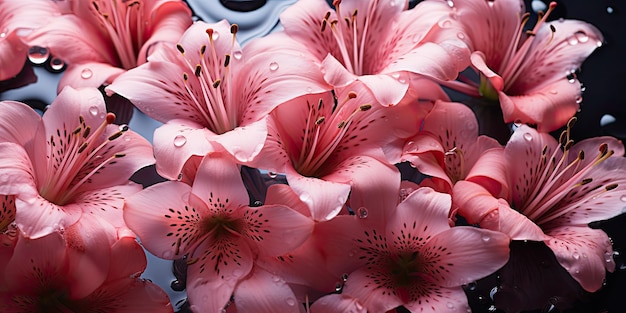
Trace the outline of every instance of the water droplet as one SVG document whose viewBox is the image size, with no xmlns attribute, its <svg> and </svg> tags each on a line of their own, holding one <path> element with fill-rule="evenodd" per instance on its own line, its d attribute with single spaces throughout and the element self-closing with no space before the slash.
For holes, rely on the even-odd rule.
<svg viewBox="0 0 626 313">
<path fill-rule="evenodd" d="M 547 6 L 543 1 L 537 0 L 533 0 L 531 3 L 531 7 L 534 12 L 537 13 L 540 11 L 546 12 Z"/>
<path fill-rule="evenodd" d="M 558 94 L 558 91 L 556 90 L 551 90 L 550 93 L 554 95 Z"/>
<path fill-rule="evenodd" d="M 580 255 L 576 252 L 575 251 L 572 255 L 572 257 L 576 260 L 578 260 L 580 257 Z"/>
<path fill-rule="evenodd" d="M 278 63 L 274 62 L 271 62 L 269 66 L 270 71 L 274 72 L 274 71 L 278 70 L 279 66 Z"/>
<path fill-rule="evenodd" d="M 604 44 L 600 41 L 597 41 L 596 44 L 597 47 L 600 47 Z"/>
<path fill-rule="evenodd" d="M 465 34 L 463 32 L 459 32 L 458 34 L 457 32 L 457 37 L 462 40 L 466 38 Z"/>
<path fill-rule="evenodd" d="M 412 38 L 412 42 L 414 43 L 418 43 L 422 38 L 421 34 L 418 33 L 418 34 L 413 35 Z"/>
<path fill-rule="evenodd" d="M 452 24 L 452 22 L 450 20 L 446 19 L 444 20 L 439 22 L 439 26 L 442 28 L 447 28 L 451 26 Z"/>
<path fill-rule="evenodd" d="M 477 288 L 477 284 L 474 282 L 467 284 L 467 289 L 471 291 L 475 291 Z"/>
<path fill-rule="evenodd" d="M 220 33 L 214 30 L 212 35 L 212 39 L 215 40 L 217 40 L 218 39 L 220 35 L 218 34 Z"/>
<path fill-rule="evenodd" d="M 447 3 L 450 8 L 454 7 L 454 1 L 450 0 L 447 0 Z"/>
<path fill-rule="evenodd" d="M 299 198 L 300 198 L 301 201 L 308 205 L 312 205 L 312 197 L 307 193 L 302 193 Z"/>
<path fill-rule="evenodd" d="M 126 124 L 121 124 L 123 125 L 119 125 L 118 130 L 124 132 L 128 131 L 129 130 L 129 126 Z"/>
<path fill-rule="evenodd" d="M 345 274 L 342 274 L 342 278 L 343 282 L 346 282 L 348 278 L 348 274 L 347 273 L 343 273 Z"/>
<path fill-rule="evenodd" d="M 233 57 L 238 60 L 240 60 L 241 59 L 243 55 L 241 50 L 238 50 L 233 52 Z"/>
<path fill-rule="evenodd" d="M 608 14 L 612 14 L 614 11 L 613 7 L 609 6 L 606 8 L 606 10 Z"/>
<path fill-rule="evenodd" d="M 313 91 L 312 87 L 307 87 L 306 90 L 307 93 L 311 93 Z"/>
<path fill-rule="evenodd" d="M 396 72 L 396 73 L 391 74 L 391 75 L 394 79 L 398 79 L 400 76 L 400 74 Z"/>
<path fill-rule="evenodd" d="M 342 291 L 343 286 L 340 282 L 336 282 L 335 287 L 335 291 L 338 292 Z"/>
<path fill-rule="evenodd" d="M 569 44 L 569 45 L 573 46 L 578 44 L 579 42 L 577 38 L 575 37 L 577 36 L 572 36 L 567 39 Z"/>
<path fill-rule="evenodd" d="M 585 32 L 581 31 L 577 31 L 574 35 L 580 43 L 584 43 L 588 42 L 589 38 L 587 34 Z"/>
<path fill-rule="evenodd" d="M 278 174 L 275 172 L 270 171 L 269 173 L 268 171 L 268 176 L 273 179 L 277 177 Z"/>
<path fill-rule="evenodd" d="M 6 28 L 4 28 L 0 33 L 0 38 L 4 38 L 6 37 L 8 33 L 8 29 Z"/>
<path fill-rule="evenodd" d="M 63 69 L 65 65 L 63 61 L 61 59 L 57 58 L 53 58 L 50 63 L 50 65 L 51 69 L 55 71 L 59 71 Z"/>
<path fill-rule="evenodd" d="M 99 111 L 99 108 L 96 106 L 91 106 L 89 109 L 89 113 L 94 116 L 98 115 Z"/>
<path fill-rule="evenodd" d="M 362 219 L 369 217 L 368 216 L 368 212 L 367 208 L 363 207 L 361 207 L 357 209 L 357 216 Z"/>
<path fill-rule="evenodd" d="M 47 61 L 50 55 L 48 49 L 43 47 L 35 46 L 29 48 L 28 53 L 28 57 L 30 61 L 34 64 L 42 64 Z"/>
<path fill-rule="evenodd" d="M 397 0 L 393 0 L 389 2 L 390 6 L 394 7 L 398 5 L 398 1 Z"/>
<path fill-rule="evenodd" d="M 173 252 L 168 250 L 169 251 L 164 251 L 162 257 L 164 259 L 172 259 L 173 255 Z"/>
<path fill-rule="evenodd" d="M 491 238 L 491 237 L 487 235 L 483 235 L 482 238 L 483 242 L 489 242 Z"/>
<path fill-rule="evenodd" d="M 81 72 L 81 78 L 86 79 L 92 78 L 93 74 L 92 70 L 88 68 L 84 68 Z"/>
<path fill-rule="evenodd" d="M 613 253 L 609 251 L 606 251 L 605 254 L 605 259 L 606 263 L 611 263 L 613 260 Z"/>
<path fill-rule="evenodd" d="M 498 291 L 499 290 L 497 286 L 493 287 L 490 291 L 490 294 L 489 295 L 492 301 L 493 299 L 494 301 L 494 297 L 495 295 Z"/>
<path fill-rule="evenodd" d="M 626 195 L 622 195 L 620 198 L 620 199 L 622 202 L 626 202 Z"/>
<path fill-rule="evenodd" d="M 580 104 L 583 100 L 582 96 L 578 95 L 580 96 L 578 96 L 575 98 L 575 102 L 578 104 Z"/>
<path fill-rule="evenodd" d="M 527 141 L 532 141 L 533 137 L 532 134 L 527 132 L 528 133 L 524 133 L 523 136 L 523 138 Z"/>
<path fill-rule="evenodd" d="M 184 136 L 182 135 L 179 135 L 175 136 L 173 143 L 175 147 L 181 147 L 186 144 L 187 140 L 188 139 Z"/>
<path fill-rule="evenodd" d="M 179 173 L 177 177 L 177 181 L 182 181 L 183 177 L 183 173 Z"/>
<path fill-rule="evenodd" d="M 286 299 L 286 301 L 287 305 L 291 306 L 295 306 L 296 302 L 295 299 L 291 298 L 290 298 Z"/>
<path fill-rule="evenodd" d="M 451 310 L 455 308 L 455 306 L 452 302 L 448 302 L 446 305 L 448 309 L 452 309 Z"/>
</svg>

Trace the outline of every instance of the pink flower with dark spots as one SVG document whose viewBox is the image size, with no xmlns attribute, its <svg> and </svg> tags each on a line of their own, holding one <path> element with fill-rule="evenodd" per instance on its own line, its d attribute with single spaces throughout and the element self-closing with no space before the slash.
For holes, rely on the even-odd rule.
<svg viewBox="0 0 626 313">
<path fill-rule="evenodd" d="M 114 114 L 106 112 L 102 95 L 95 89 L 75 90 L 67 87 L 55 100 L 42 117 L 29 107 L 19 102 L 7 101 L 2 102 L 0 137 L 0 172 L 4 180 L 0 187 L 0 195 L 15 195 L 15 221 L 20 230 L 29 237 L 36 238 L 64 229 L 77 222 L 83 213 L 96 214 L 118 229 L 124 228 L 121 212 L 124 197 L 141 189 L 140 185 L 129 183 L 128 179 L 137 170 L 154 162 L 151 146 L 145 139 L 123 126 L 113 125 Z"/>
<path fill-rule="evenodd" d="M 145 248 L 157 256 L 166 259 L 175 259 L 188 256 L 187 289 L 192 308 L 200 312 L 218 312 L 226 306 L 234 292 L 237 303 L 237 294 L 250 292 L 238 289 L 264 284 L 257 281 L 272 281 L 265 278 L 268 274 L 252 270 L 259 255 L 279 256 L 295 249 L 309 237 L 313 228 L 313 222 L 305 216 L 284 205 L 268 205 L 257 207 L 248 207 L 249 199 L 236 164 L 227 153 L 216 153 L 207 155 L 199 166 L 198 171 L 192 186 L 174 180 L 154 185 L 128 198 L 123 217 L 131 229 L 136 232 Z M 291 292 L 275 284 L 267 284 L 264 294 Z M 296 310 L 294 297 L 291 302 L 290 311 Z M 283 298 L 282 303 L 287 304 Z"/>
<path fill-rule="evenodd" d="M 370 203 L 370 210 L 385 208 L 389 211 L 385 220 L 371 220 L 350 216 L 340 216 L 324 224 L 327 234 L 322 230 L 320 234 L 334 239 L 324 248 L 329 258 L 328 263 L 339 273 L 348 273 L 340 298 L 322 298 L 313 306 L 323 308 L 319 312 L 343 312 L 328 309 L 329 304 L 352 308 L 359 311 L 384 312 L 402 306 L 413 312 L 466 312 L 468 308 L 467 298 L 461 286 L 493 273 L 506 263 L 509 257 L 509 238 L 502 233 L 465 226 L 450 227 L 448 217 L 451 206 L 450 195 L 434 192 L 431 188 L 423 187 L 411 193 L 402 203 L 397 204 L 397 191 L 390 200 Z"/>
<path fill-rule="evenodd" d="M 593 292 L 601 288 L 606 270 L 611 271 L 615 268 L 610 240 L 603 230 L 589 228 L 589 222 L 607 219 L 621 214 L 626 196 L 626 161 L 623 157 L 624 147 L 620 141 L 609 137 L 598 137 L 585 140 L 575 144 L 569 137 L 571 121 L 558 142 L 548 134 L 539 133 L 526 125 L 517 129 L 505 147 L 505 155 L 508 161 L 509 178 L 512 194 L 510 199 L 496 199 L 482 188 L 471 183 L 455 186 L 455 200 L 460 208 L 459 213 L 484 228 L 501 231 L 509 235 L 512 239 L 542 241 L 553 251 L 558 261 L 586 291 Z"/>
</svg>

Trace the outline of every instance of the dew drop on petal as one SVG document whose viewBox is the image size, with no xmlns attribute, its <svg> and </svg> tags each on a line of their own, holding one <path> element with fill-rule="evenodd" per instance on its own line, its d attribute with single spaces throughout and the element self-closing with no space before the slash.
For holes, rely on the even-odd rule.
<svg viewBox="0 0 626 313">
<path fill-rule="evenodd" d="M 492 300 L 494 300 L 494 297 L 495 295 L 498 291 L 499 290 L 497 286 L 496 286 L 494 287 L 490 290 L 490 291 L 489 295 Z"/>
<path fill-rule="evenodd" d="M 620 199 L 622 202 L 626 202 L 626 195 L 622 195 L 620 198 Z"/>
<path fill-rule="evenodd" d="M 269 173 L 268 171 L 268 176 L 273 179 L 277 177 L 278 174 L 275 172 L 270 171 Z"/>
<path fill-rule="evenodd" d="M 213 40 L 217 40 L 219 37 L 220 36 L 218 32 L 214 30 L 212 34 L 212 38 Z"/>
<path fill-rule="evenodd" d="M 489 242 L 491 238 L 491 237 L 487 235 L 483 235 L 482 238 L 483 242 Z"/>
<path fill-rule="evenodd" d="M 233 57 L 238 60 L 240 60 L 242 58 L 242 54 L 243 55 L 241 50 L 238 50 L 233 52 Z"/>
<path fill-rule="evenodd" d="M 400 76 L 400 74 L 396 72 L 390 75 L 395 79 L 398 79 Z"/>
<path fill-rule="evenodd" d="M 580 104 L 583 100 L 582 96 L 578 96 L 575 98 L 575 102 L 578 104 Z"/>
<path fill-rule="evenodd" d="M 550 93 L 554 95 L 558 94 L 558 91 L 556 90 L 551 90 Z"/>
<path fill-rule="evenodd" d="M 574 35 L 580 43 L 584 43 L 588 42 L 589 38 L 587 34 L 585 32 L 581 31 L 577 31 Z"/>
<path fill-rule="evenodd" d="M 466 38 L 465 34 L 462 32 L 458 32 L 457 35 L 458 38 L 462 40 Z"/>
<path fill-rule="evenodd" d="M 523 137 L 525 140 L 530 142 L 533 139 L 532 134 L 527 132 L 528 133 L 524 133 L 523 136 Z"/>
<path fill-rule="evenodd" d="M 575 37 L 577 36 L 572 36 L 567 39 L 567 40 L 569 44 L 569 45 L 574 46 L 578 44 L 579 42 L 577 38 Z"/>
<path fill-rule="evenodd" d="M 274 72 L 274 71 L 278 70 L 279 66 L 277 62 L 271 62 L 269 66 L 270 71 Z"/>
<path fill-rule="evenodd" d="M 446 305 L 448 309 L 449 309 L 453 310 L 455 307 L 455 306 L 452 302 L 448 302 Z"/>
<path fill-rule="evenodd" d="M 0 33 L 0 38 L 4 38 L 6 37 L 8 33 L 8 29 L 6 28 L 4 28 Z"/>
<path fill-rule="evenodd" d="M 53 58 L 50 63 L 51 70 L 58 71 L 62 70 L 65 65 L 65 64 L 61 59 L 57 58 Z"/>
<path fill-rule="evenodd" d="M 368 211 L 366 207 L 362 207 L 358 208 L 356 213 L 359 218 L 363 219 L 368 217 Z"/>
<path fill-rule="evenodd" d="M 580 257 L 580 255 L 576 252 L 575 251 L 572 255 L 572 257 L 576 260 L 578 260 Z"/>
<path fill-rule="evenodd" d="M 342 291 L 343 285 L 341 283 L 337 282 L 336 281 L 335 287 L 335 291 L 338 292 Z"/>
<path fill-rule="evenodd" d="M 98 107 L 96 106 L 91 106 L 89 109 L 89 113 L 93 116 L 94 116 L 98 115 L 99 111 Z"/>
<path fill-rule="evenodd" d="M 345 274 L 342 274 L 342 278 L 343 282 L 346 282 L 348 278 L 348 274 L 347 273 L 343 273 Z"/>
<path fill-rule="evenodd" d="M 272 277 L 272 281 L 277 283 L 281 281 L 281 278 L 279 276 L 273 275 Z"/>
<path fill-rule="evenodd" d="M 307 93 L 311 93 L 313 91 L 312 87 L 307 87 L 306 90 Z"/>
<path fill-rule="evenodd" d="M 187 140 L 188 139 L 184 136 L 182 135 L 179 135 L 175 136 L 173 143 L 175 147 L 181 147 L 186 144 Z"/>
<path fill-rule="evenodd" d="M 179 173 L 177 177 L 177 181 L 182 181 L 183 177 L 183 173 Z"/>
<path fill-rule="evenodd" d="M 439 22 L 439 26 L 442 28 L 447 28 L 451 26 L 452 24 L 450 20 L 444 19 L 446 20 L 443 20 Z"/>
<path fill-rule="evenodd" d="M 34 64 L 42 64 L 47 61 L 48 57 L 49 58 L 50 54 L 47 48 L 36 46 L 34 46 L 29 48 L 28 53 L 28 59 Z"/>
<path fill-rule="evenodd" d="M 173 255 L 172 251 L 166 251 L 162 253 L 164 254 L 163 255 L 162 258 L 165 259 L 172 259 Z"/>
<path fill-rule="evenodd" d="M 296 300 L 292 298 L 290 298 L 286 299 L 286 301 L 287 305 L 291 306 L 295 306 L 296 302 Z"/>
<path fill-rule="evenodd" d="M 450 0 L 447 0 L 447 2 L 448 6 L 452 8 L 453 6 L 454 8 L 454 1 Z"/>
<path fill-rule="evenodd" d="M 80 76 L 84 79 L 88 79 L 92 77 L 93 75 L 93 74 L 92 70 L 88 68 L 84 68 L 81 72 Z"/>
</svg>

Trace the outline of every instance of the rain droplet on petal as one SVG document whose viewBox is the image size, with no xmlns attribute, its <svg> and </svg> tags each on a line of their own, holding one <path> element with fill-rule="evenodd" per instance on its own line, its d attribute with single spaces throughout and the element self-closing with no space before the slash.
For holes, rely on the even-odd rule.
<svg viewBox="0 0 626 313">
<path fill-rule="evenodd" d="M 482 238 L 483 241 L 485 242 L 489 242 L 491 238 L 491 237 L 487 235 L 483 235 Z"/>
<path fill-rule="evenodd" d="M 554 95 L 558 94 L 558 91 L 556 90 L 551 90 L 550 93 Z"/>
<path fill-rule="evenodd" d="M 453 6 L 454 8 L 454 1 L 450 0 L 447 0 L 447 2 L 448 6 L 452 8 Z"/>
<path fill-rule="evenodd" d="M 240 60 L 242 57 L 242 52 L 241 50 L 237 50 L 233 52 L 233 57 L 238 60 Z"/>
<path fill-rule="evenodd" d="M 65 64 L 61 59 L 57 58 L 53 58 L 50 63 L 50 65 L 51 69 L 55 71 L 59 71 L 63 69 L 65 65 Z"/>
<path fill-rule="evenodd" d="M 622 195 L 620 198 L 620 199 L 622 202 L 626 202 L 626 195 Z"/>
<path fill-rule="evenodd" d="M 347 273 L 343 273 L 345 274 L 342 274 L 342 278 L 343 282 L 346 282 L 348 278 L 348 274 Z"/>
<path fill-rule="evenodd" d="M 361 208 L 358 208 L 356 213 L 359 218 L 363 219 L 368 217 L 368 212 L 367 208 L 363 207 L 359 207 Z"/>
<path fill-rule="evenodd" d="M 580 43 L 586 43 L 589 39 L 588 35 L 585 32 L 581 31 L 577 31 L 574 35 Z"/>
<path fill-rule="evenodd" d="M 526 141 L 530 141 L 528 142 L 532 141 L 533 137 L 532 134 L 527 132 L 528 133 L 525 133 L 524 132 L 523 137 Z"/>
<path fill-rule="evenodd" d="M 50 54 L 47 48 L 42 47 L 38 46 L 34 46 L 29 48 L 28 53 L 28 59 L 34 64 L 42 64 L 47 61 L 48 57 L 49 58 Z"/>
<path fill-rule="evenodd" d="M 575 102 L 578 104 L 580 104 L 583 100 L 582 96 L 578 95 L 580 96 L 578 96 L 575 98 Z"/>
<path fill-rule="evenodd" d="M 0 33 L 0 38 L 4 38 L 6 37 L 8 33 L 8 29 L 6 28 L 4 28 Z"/>
<path fill-rule="evenodd" d="M 173 143 L 175 147 L 181 147 L 186 144 L 187 140 L 188 139 L 184 136 L 182 135 L 179 135 L 175 136 Z"/>
<path fill-rule="evenodd" d="M 275 172 L 270 171 L 269 173 L 268 171 L 268 176 L 273 179 L 277 177 L 278 174 Z"/>
<path fill-rule="evenodd" d="M 343 285 L 341 283 L 337 282 L 336 281 L 335 287 L 335 291 L 338 292 L 342 291 Z"/>
<path fill-rule="evenodd" d="M 93 74 L 92 70 L 88 68 L 84 68 L 81 72 L 80 76 L 84 79 L 88 79 L 92 77 L 93 75 Z"/>
<path fill-rule="evenodd" d="M 278 70 L 279 66 L 277 62 L 271 62 L 269 66 L 270 71 L 274 72 L 274 71 Z"/>
<path fill-rule="evenodd" d="M 575 251 L 572 255 L 572 257 L 576 260 L 578 260 L 580 257 L 580 255 L 576 252 Z"/>
<path fill-rule="evenodd" d="M 445 19 L 445 20 L 439 22 L 439 26 L 442 28 L 447 28 L 451 26 L 452 24 L 453 23 L 449 20 Z"/>
<path fill-rule="evenodd" d="M 219 34 L 218 32 L 214 30 L 212 34 L 212 38 L 213 40 L 217 40 L 219 38 Z"/>
<path fill-rule="evenodd" d="M 455 306 L 452 302 L 448 302 L 446 305 L 448 309 L 449 309 L 453 310 L 455 307 Z"/>
<path fill-rule="evenodd" d="M 462 32 L 458 32 L 457 35 L 458 38 L 462 40 L 465 39 L 465 34 Z"/>
<path fill-rule="evenodd" d="M 490 291 L 490 294 L 489 295 L 492 300 L 494 300 L 494 297 L 495 295 L 498 291 L 499 290 L 497 286 L 493 287 Z"/>
<path fill-rule="evenodd" d="M 91 106 L 89 109 L 89 113 L 94 116 L 98 115 L 99 111 L 98 107 L 96 106 Z"/>
<path fill-rule="evenodd" d="M 291 298 L 290 298 L 286 299 L 286 301 L 287 305 L 291 306 L 295 306 L 296 302 L 295 299 Z"/>
</svg>

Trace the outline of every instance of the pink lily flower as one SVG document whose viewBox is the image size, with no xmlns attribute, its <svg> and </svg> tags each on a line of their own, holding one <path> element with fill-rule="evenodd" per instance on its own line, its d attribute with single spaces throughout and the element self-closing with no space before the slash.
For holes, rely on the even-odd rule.
<svg viewBox="0 0 626 313">
<path fill-rule="evenodd" d="M 34 28 L 40 27 L 48 21 L 53 12 L 51 7 L 30 1 L 22 1 L 0 0 L 0 65 L 0 82 L 9 79 L 17 75 L 21 70 L 25 64 L 28 52 L 28 46 L 21 42 L 21 37 Z"/>
<path fill-rule="evenodd" d="M 453 80 L 468 64 L 469 52 L 464 42 L 457 38 L 460 29 L 456 29 L 451 19 L 445 19 L 447 11 L 430 2 L 420 3 L 415 9 L 407 10 L 408 0 L 385 1 L 371 0 L 335 0 L 333 10 L 325 0 L 300 0 L 281 14 L 281 22 L 284 27 L 284 33 L 274 33 L 265 38 L 273 45 L 267 45 L 267 49 L 283 50 L 288 49 L 299 51 L 321 63 L 325 78 L 332 86 L 343 87 L 357 80 L 365 84 L 380 103 L 387 106 L 399 103 L 409 89 L 412 75 L 418 74 L 438 80 Z"/>
<path fill-rule="evenodd" d="M 626 196 L 626 162 L 623 143 L 613 138 L 607 137 L 591 138 L 575 144 L 569 138 L 569 127 L 561 137 L 560 143 L 547 134 L 542 134 L 531 128 L 524 126 L 517 129 L 505 148 L 505 155 L 509 161 L 511 191 L 512 195 L 508 202 L 504 199 L 496 199 L 481 187 L 467 183 L 454 190 L 461 215 L 467 217 L 470 223 L 476 223 L 485 228 L 504 232 L 516 240 L 526 240 L 543 241 L 554 253 L 559 262 L 586 291 L 593 292 L 601 288 L 606 270 L 613 271 L 614 267 L 610 240 L 602 230 L 588 228 L 590 222 L 607 219 L 621 214 Z"/>
<path fill-rule="evenodd" d="M 581 86 L 574 73 L 594 50 L 602 45 L 603 37 L 599 30 L 588 23 L 573 20 L 545 21 L 556 5 L 553 1 L 546 12 L 529 32 L 522 33 L 529 16 L 524 11 L 524 0 L 479 1 L 467 0 L 455 0 L 452 12 L 464 26 L 468 41 L 472 50 L 471 61 L 472 65 L 482 76 L 480 86 L 466 86 L 460 89 L 475 94 L 479 90 L 482 96 L 499 101 L 505 122 L 518 122 L 536 124 L 540 132 L 553 131 L 564 125 L 577 111 L 582 100 L 581 93 Z"/>
<path fill-rule="evenodd" d="M 319 306 L 324 307 L 326 301 L 333 301 L 337 305 L 354 307 L 360 311 L 384 312 L 404 305 L 410 312 L 465 312 L 469 309 L 466 297 L 461 286 L 495 272 L 509 260 L 509 238 L 502 233 L 470 227 L 450 227 L 448 217 L 451 206 L 451 198 L 448 194 L 438 193 L 427 187 L 422 187 L 411 194 L 398 205 L 395 197 L 389 201 L 369 203 L 371 209 L 388 209 L 387 221 L 367 221 L 354 216 L 340 216 L 326 223 L 329 234 L 334 239 L 326 247 L 326 252 L 335 268 L 348 274 L 342 290 L 342 299 L 329 299 L 321 298 Z M 344 312 L 327 308 L 317 312 Z"/>
<path fill-rule="evenodd" d="M 267 132 L 266 119 L 268 113 L 278 104 L 307 92 L 320 92 L 328 89 L 316 65 L 310 61 L 285 53 L 260 53 L 253 48 L 240 48 L 235 38 L 238 27 L 224 20 L 213 25 L 198 21 L 188 29 L 180 39 L 177 49 L 167 46 L 151 57 L 149 62 L 121 76 L 106 89 L 108 93 L 117 93 L 128 99 L 146 114 L 166 124 L 156 130 L 154 140 L 157 169 L 162 176 L 174 180 L 182 172 L 184 163 L 192 156 L 202 156 L 211 151 L 225 150 L 242 163 L 247 163 L 255 157 L 263 146 Z"/>
<path fill-rule="evenodd" d="M 123 217 L 131 229 L 136 232 L 145 248 L 156 256 L 166 259 L 178 259 L 186 255 L 188 260 L 187 281 L 187 290 L 192 309 L 202 312 L 218 312 L 226 306 L 233 292 L 237 303 L 237 295 L 245 291 L 239 288 L 251 288 L 252 283 L 269 275 L 252 270 L 259 255 L 279 256 L 295 249 L 309 237 L 313 228 L 313 221 L 284 205 L 268 205 L 257 207 L 248 207 L 249 198 L 240 176 L 240 172 L 236 164 L 228 154 L 216 152 L 208 155 L 201 163 L 192 186 L 174 180 L 154 185 L 128 198 Z M 259 283 L 252 284 L 268 295 L 268 302 L 274 293 L 285 294 L 286 290 L 276 284 Z M 295 298 L 284 299 L 280 302 L 285 303 L 286 312 L 297 312 Z"/>
<path fill-rule="evenodd" d="M 0 172 L 4 182 L 0 186 L 0 195 L 16 195 L 15 223 L 27 237 L 37 238 L 68 227 L 77 222 L 83 213 L 96 214 L 119 230 L 125 228 L 121 213 L 125 196 L 141 189 L 140 185 L 129 183 L 128 179 L 137 170 L 154 162 L 151 146 L 143 137 L 129 130 L 127 126 L 112 125 L 115 115 L 106 112 L 102 95 L 95 89 L 76 90 L 69 88 L 63 90 L 42 117 L 25 104 L 6 100 L 1 103 L 0 122 Z"/>
<path fill-rule="evenodd" d="M 99 248 L 111 253 L 106 259 L 108 267 L 97 269 L 104 272 L 104 277 L 95 284 L 91 283 L 94 272 L 75 267 L 83 261 L 84 256 L 71 252 L 74 250 L 60 233 L 53 233 L 37 239 L 31 239 L 19 236 L 12 256 L 5 268 L 1 268 L 0 285 L 0 305 L 3 311 L 8 313 L 37 312 L 88 312 L 102 310 L 110 312 L 173 312 L 170 302 L 165 292 L 149 281 L 141 280 L 137 277 L 146 267 L 145 254 L 133 237 L 126 237 L 109 246 Z M 95 271 L 96 276 L 101 274 Z"/>
<path fill-rule="evenodd" d="M 57 87 L 60 92 L 65 85 L 75 87 L 98 87 L 103 84 L 109 84 L 121 73 L 146 62 L 148 56 L 155 50 L 156 46 L 166 43 L 174 43 L 192 22 L 190 10 L 184 2 L 179 0 L 95 0 L 91 1 L 73 0 L 58 2 L 46 0 L 37 0 L 39 6 L 52 6 L 56 12 L 56 16 L 44 26 L 36 29 L 24 39 L 27 45 L 45 47 L 53 55 L 69 65 Z"/>
<path fill-rule="evenodd" d="M 425 117 L 423 127 L 419 134 L 408 141 L 403 152 L 402 160 L 410 161 L 420 172 L 432 177 L 421 184 L 427 184 L 441 192 L 452 193 L 453 186 L 459 181 L 464 180 L 475 182 L 485 187 L 496 196 L 507 197 L 509 190 L 506 173 L 507 169 L 502 146 L 495 140 L 487 136 L 478 136 L 478 123 L 474 114 L 467 106 L 458 103 L 438 101 L 429 114 Z"/>
<path fill-rule="evenodd" d="M 274 172 L 285 173 L 290 186 L 309 207 L 313 220 L 322 221 L 331 219 L 339 213 L 348 199 L 349 191 L 375 192 L 377 186 L 399 181 L 399 172 L 391 165 L 399 160 L 402 145 L 405 139 L 415 134 L 421 118 L 426 112 L 419 112 L 422 108 L 410 99 L 393 107 L 379 106 L 363 84 L 353 84 L 350 89 L 336 89 L 334 93 L 312 94 L 303 96 L 287 102 L 277 107 L 270 115 L 268 123 L 268 138 L 254 166 Z M 371 179 L 372 174 L 377 176 L 376 180 Z"/>
</svg>

